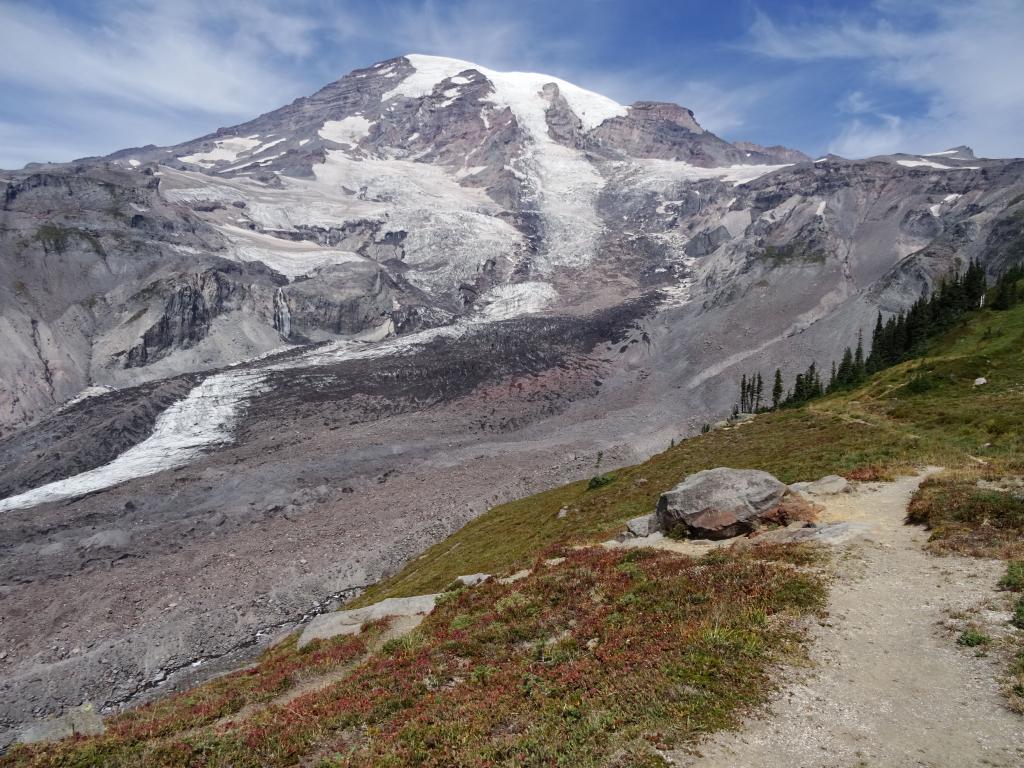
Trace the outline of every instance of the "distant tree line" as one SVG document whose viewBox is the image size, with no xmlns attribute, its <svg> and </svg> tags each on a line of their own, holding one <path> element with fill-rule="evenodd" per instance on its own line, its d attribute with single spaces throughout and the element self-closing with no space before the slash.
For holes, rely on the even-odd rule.
<svg viewBox="0 0 1024 768">
<path fill-rule="evenodd" d="M 984 268 L 972 259 L 963 275 L 956 271 L 942 279 L 934 291 L 927 291 L 905 312 L 900 312 L 884 320 L 880 311 L 872 335 L 870 353 L 865 356 L 863 333 L 859 330 L 855 347 L 846 347 L 839 364 L 833 361 L 826 381 L 814 362 L 804 371 L 797 374 L 791 388 L 785 390 L 780 369 L 776 368 L 770 404 L 764 396 L 761 372 L 741 375 L 739 403 L 733 407 L 733 414 L 754 413 L 799 405 L 827 394 L 855 387 L 872 374 L 922 354 L 929 340 L 947 331 L 967 315 L 985 306 L 987 297 L 991 297 L 990 305 L 993 310 L 1005 310 L 1024 300 L 1024 293 L 1018 284 L 1024 279 L 1024 265 L 1018 264 L 1006 270 L 989 292 Z"/>
</svg>

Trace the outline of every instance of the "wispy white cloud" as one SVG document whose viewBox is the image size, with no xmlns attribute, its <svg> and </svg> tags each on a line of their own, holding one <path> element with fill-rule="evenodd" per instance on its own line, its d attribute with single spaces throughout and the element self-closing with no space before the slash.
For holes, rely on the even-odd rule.
<svg viewBox="0 0 1024 768">
<path fill-rule="evenodd" d="M 223 6 L 187 0 L 170 3 L 148 2 L 142 5 L 115 6 L 99 26 L 71 25 L 66 19 L 48 11 L 21 4 L 5 4 L 0 31 L 0 47 L 6 52 L 0 60 L 0 80 L 52 94 L 92 95 L 114 101 L 133 101 L 149 107 L 165 107 L 177 110 L 195 109 L 224 115 L 247 113 L 266 105 L 267 94 L 286 92 L 295 85 L 265 60 L 268 52 L 293 54 L 303 49 L 306 29 L 301 18 L 283 17 L 253 2 L 251 15 L 232 2 Z M 218 25 L 231 29 L 224 35 L 213 31 Z"/>
<path fill-rule="evenodd" d="M 1024 80 L 1018 75 L 1024 68 L 1024 15 L 1019 0 L 978 0 L 968 3 L 941 0 L 931 3 L 877 3 L 873 20 L 849 17 L 832 21 L 784 25 L 761 13 L 750 28 L 750 48 L 764 56 L 785 61 L 806 63 L 825 60 L 847 60 L 860 63 L 868 82 L 854 101 L 842 100 L 836 108 L 853 114 L 842 127 L 830 148 L 854 156 L 900 151 L 930 151 L 970 141 L 982 153 L 998 157 L 1023 153 L 1024 143 L 1018 127 L 1024 123 Z M 874 103 L 872 89 L 882 92 L 900 89 L 925 103 L 917 115 L 895 114 L 854 108 Z"/>
<path fill-rule="evenodd" d="M 871 99 L 860 90 L 854 90 L 844 95 L 840 100 L 837 105 L 841 112 L 855 115 L 860 114 L 870 113 L 875 111 L 875 107 Z"/>
<path fill-rule="evenodd" d="M 16 110 L 8 98 L 2 115 L 8 140 L 0 146 L 0 168 L 40 159 L 59 160 L 110 151 L 126 144 L 181 141 L 215 126 L 243 120 L 278 106 L 308 89 L 287 64 L 313 55 L 321 21 L 298 7 L 283 13 L 267 0 L 226 0 L 216 3 L 182 0 L 169 3 L 156 0 L 102 0 L 93 6 L 94 16 L 73 17 L 37 4 L 5 1 L 0 9 L 0 86 L 20 94 Z"/>
<path fill-rule="evenodd" d="M 394 8 L 388 35 L 402 52 L 415 52 L 460 58 L 496 68 L 503 68 L 537 52 L 532 49 L 532 42 L 522 17 L 498 15 L 478 4 L 459 2 L 438 3 L 428 0 L 420 4 L 411 4 Z"/>
</svg>

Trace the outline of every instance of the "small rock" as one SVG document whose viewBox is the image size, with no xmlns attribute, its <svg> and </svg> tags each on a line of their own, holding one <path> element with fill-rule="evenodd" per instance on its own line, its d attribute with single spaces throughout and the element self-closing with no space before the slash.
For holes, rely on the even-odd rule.
<svg viewBox="0 0 1024 768">
<path fill-rule="evenodd" d="M 568 507 L 561 507 L 558 512 L 556 516 L 557 519 L 564 519 L 568 514 Z"/>
<path fill-rule="evenodd" d="M 836 475 L 828 475 L 806 485 L 803 492 L 815 495 L 832 495 L 840 493 L 850 492 L 851 488 L 849 482 L 843 477 Z"/>
<path fill-rule="evenodd" d="M 988 383 L 986 377 L 979 377 L 974 380 L 973 386 L 977 387 L 985 385 Z"/>
<path fill-rule="evenodd" d="M 476 574 L 463 575 L 456 578 L 457 581 L 467 587 L 473 587 L 481 583 L 491 577 L 491 574 L 483 573 L 474 573 Z"/>
<path fill-rule="evenodd" d="M 126 549 L 130 543 L 130 536 L 126 531 L 119 529 L 109 529 L 111 530 L 101 531 L 79 542 L 83 548 L 87 550 L 107 549 L 118 550 Z"/>
<path fill-rule="evenodd" d="M 497 583 L 504 585 L 510 584 L 520 580 L 529 576 L 533 572 L 529 569 L 523 569 L 508 576 L 497 579 Z"/>
<path fill-rule="evenodd" d="M 645 537 L 661 529 L 657 513 L 650 513 L 650 514 L 637 517 L 630 520 L 626 523 L 626 527 L 628 534 L 637 537 Z"/>
</svg>

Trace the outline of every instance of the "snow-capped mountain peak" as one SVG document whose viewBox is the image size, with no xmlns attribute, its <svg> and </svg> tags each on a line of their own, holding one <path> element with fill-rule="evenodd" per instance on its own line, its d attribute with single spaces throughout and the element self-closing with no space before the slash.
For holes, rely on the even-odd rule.
<svg viewBox="0 0 1024 768">
<path fill-rule="evenodd" d="M 488 79 L 493 87 L 495 104 L 509 107 L 520 123 L 538 139 L 547 131 L 545 115 L 550 106 L 550 98 L 545 96 L 544 87 L 553 83 L 581 122 L 584 130 L 592 130 L 609 118 L 627 115 L 627 108 L 604 96 L 582 88 L 559 78 L 544 74 L 520 72 L 500 72 L 458 59 L 418 54 L 410 54 L 403 57 L 415 71 L 403 78 L 394 88 L 383 95 L 384 100 L 397 96 L 418 98 L 430 95 L 440 84 L 447 80 L 457 85 L 469 82 L 456 80 L 461 73 L 468 71 L 478 72 Z"/>
</svg>

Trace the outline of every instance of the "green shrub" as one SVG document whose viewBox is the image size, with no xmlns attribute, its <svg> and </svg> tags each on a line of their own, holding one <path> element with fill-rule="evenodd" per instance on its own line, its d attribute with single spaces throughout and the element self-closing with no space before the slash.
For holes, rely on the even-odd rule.
<svg viewBox="0 0 1024 768">
<path fill-rule="evenodd" d="M 922 394 L 930 391 L 934 389 L 938 386 L 938 381 L 928 373 L 920 373 L 914 375 L 907 384 L 907 390 L 913 394 Z"/>
<path fill-rule="evenodd" d="M 974 647 L 991 644 L 991 638 L 975 628 L 968 628 L 957 638 L 957 644 L 966 647 Z"/>
<path fill-rule="evenodd" d="M 1022 597 L 1017 601 L 1013 615 L 1011 619 L 1011 624 L 1020 629 L 1024 629 L 1024 597 Z"/>
<path fill-rule="evenodd" d="M 610 474 L 603 474 L 591 478 L 588 483 L 587 489 L 592 490 L 597 489 L 610 484 L 615 480 L 615 476 Z"/>
<path fill-rule="evenodd" d="M 1010 591 L 1019 592 L 1024 591 L 1024 560 L 1013 560 L 1008 562 L 1006 574 L 1000 580 L 998 584 L 999 588 Z"/>
</svg>

